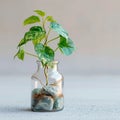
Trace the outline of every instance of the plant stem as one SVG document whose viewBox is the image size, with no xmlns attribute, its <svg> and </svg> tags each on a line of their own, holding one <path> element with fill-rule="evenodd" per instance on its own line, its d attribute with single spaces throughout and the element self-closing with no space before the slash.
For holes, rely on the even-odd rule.
<svg viewBox="0 0 120 120">
<path fill-rule="evenodd" d="M 46 32 L 45 27 L 46 18 L 44 21 L 44 17 L 42 17 L 43 28 Z"/>
<path fill-rule="evenodd" d="M 51 29 L 50 27 L 46 36 L 44 45 L 47 45 L 48 36 L 49 36 Z"/>
<path fill-rule="evenodd" d="M 48 84 L 48 67 L 46 65 L 44 68 L 44 72 L 46 80 L 46 87 Z"/>
<path fill-rule="evenodd" d="M 35 57 L 39 58 L 38 57 L 38 56 L 25 51 L 25 54 Z"/>
<path fill-rule="evenodd" d="M 56 37 L 48 41 L 47 44 L 50 42 L 51 42 L 59 38 L 59 36 Z"/>
<path fill-rule="evenodd" d="M 59 47 L 58 47 L 53 51 L 56 52 L 57 51 Z"/>
</svg>

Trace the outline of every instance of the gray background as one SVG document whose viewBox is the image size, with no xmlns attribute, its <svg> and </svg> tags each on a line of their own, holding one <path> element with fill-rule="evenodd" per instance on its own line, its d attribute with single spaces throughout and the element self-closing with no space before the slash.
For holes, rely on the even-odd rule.
<svg viewBox="0 0 120 120">
<path fill-rule="evenodd" d="M 26 0 L 22 1 L 18 0 L 0 0 L 0 74 L 4 75 L 13 74 L 30 74 L 34 72 L 36 68 L 35 63 L 35 59 L 26 56 L 24 62 L 17 60 L 13 60 L 13 56 L 17 51 L 16 47 L 18 42 L 24 36 L 24 32 L 28 30 L 28 27 L 22 27 L 22 23 L 24 19 L 33 14 L 33 10 L 37 9 L 41 9 L 45 11 L 50 15 L 53 15 L 56 20 L 68 31 L 71 37 L 74 41 L 77 47 L 76 52 L 72 55 L 68 57 L 65 57 L 59 54 L 56 59 L 60 61 L 59 67 L 64 74 L 86 74 L 84 75 L 91 74 L 119 74 L 120 72 L 120 14 L 120 0 Z M 28 50 L 32 50 L 32 46 L 30 44 L 26 47 Z"/>
</svg>

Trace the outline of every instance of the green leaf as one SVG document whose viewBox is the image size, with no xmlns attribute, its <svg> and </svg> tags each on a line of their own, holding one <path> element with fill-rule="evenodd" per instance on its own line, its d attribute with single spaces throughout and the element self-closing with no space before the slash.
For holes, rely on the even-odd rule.
<svg viewBox="0 0 120 120">
<path fill-rule="evenodd" d="M 17 57 L 19 58 L 17 59 L 24 60 L 24 50 L 23 49 L 19 49 L 19 50 L 14 57 L 14 58 Z"/>
<path fill-rule="evenodd" d="M 55 21 L 52 16 L 48 16 L 47 15 L 46 20 L 50 22 L 55 22 Z"/>
<path fill-rule="evenodd" d="M 39 43 L 44 39 L 42 38 L 45 38 L 46 33 L 44 31 L 38 38 L 32 41 L 34 45 L 38 44 Z"/>
<path fill-rule="evenodd" d="M 44 46 L 44 45 L 40 43 L 35 46 L 35 50 L 41 62 L 45 64 L 50 62 L 54 60 L 54 51 L 49 47 L 48 46 Z"/>
<path fill-rule="evenodd" d="M 62 53 L 68 56 L 69 55 L 71 55 L 75 49 L 75 46 L 73 42 L 69 37 L 68 40 L 65 38 L 61 36 L 60 37 L 60 43 L 59 41 L 58 46 Z"/>
<path fill-rule="evenodd" d="M 36 39 L 39 34 L 39 32 L 31 31 L 29 31 L 25 33 L 24 39 L 27 41 L 33 40 Z"/>
<path fill-rule="evenodd" d="M 38 16 L 35 16 L 33 15 L 24 20 L 24 25 L 32 24 L 35 23 L 40 22 L 40 20 Z"/>
<path fill-rule="evenodd" d="M 33 40 L 33 43 L 34 45 L 38 43 L 45 37 L 46 33 L 47 32 L 43 31 L 42 27 L 38 26 L 35 26 L 31 27 L 29 31 L 25 33 L 24 38 L 26 42 Z"/>
<path fill-rule="evenodd" d="M 34 26 L 30 28 L 30 31 L 37 31 L 42 32 L 43 30 L 41 26 Z"/>
<path fill-rule="evenodd" d="M 24 38 L 19 42 L 19 43 L 17 47 L 19 47 L 25 44 L 26 44 L 26 42 Z"/>
<path fill-rule="evenodd" d="M 68 34 L 62 27 L 62 26 L 55 22 L 51 22 L 50 27 L 60 35 L 67 39 L 68 39 Z"/>
<path fill-rule="evenodd" d="M 36 10 L 33 12 L 35 12 L 39 15 L 43 17 L 45 16 L 45 12 L 40 10 Z"/>
</svg>

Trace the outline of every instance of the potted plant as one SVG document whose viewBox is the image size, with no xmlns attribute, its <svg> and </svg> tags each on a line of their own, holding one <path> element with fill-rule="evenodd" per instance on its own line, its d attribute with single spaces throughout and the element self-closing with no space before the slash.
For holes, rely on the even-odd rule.
<svg viewBox="0 0 120 120">
<path fill-rule="evenodd" d="M 58 50 L 63 54 L 67 56 L 72 54 L 75 49 L 75 46 L 73 42 L 69 37 L 68 33 L 64 30 L 60 24 L 58 24 L 56 20 L 51 16 L 47 16 L 45 12 L 41 10 L 35 10 L 36 15 L 33 15 L 24 20 L 23 24 L 25 25 L 23 26 L 34 24 L 24 35 L 24 36 L 19 43 L 17 47 L 18 51 L 15 56 L 16 58 L 17 56 L 20 60 L 24 60 L 24 55 L 29 55 L 36 58 L 37 60 L 37 66 L 38 64 L 37 72 L 32 75 L 32 85 L 31 104 L 31 109 L 34 111 L 58 111 L 63 109 L 64 107 L 63 85 L 63 77 L 58 71 L 57 67 L 58 61 L 55 61 L 55 57 L 56 53 Z M 25 45 L 30 41 L 33 45 L 35 54 L 30 53 L 25 51 Z M 50 38 L 50 33 L 54 31 L 59 35 L 52 38 Z M 55 44 L 57 48 L 54 48 Z M 53 48 L 51 45 L 54 44 Z"/>
</svg>

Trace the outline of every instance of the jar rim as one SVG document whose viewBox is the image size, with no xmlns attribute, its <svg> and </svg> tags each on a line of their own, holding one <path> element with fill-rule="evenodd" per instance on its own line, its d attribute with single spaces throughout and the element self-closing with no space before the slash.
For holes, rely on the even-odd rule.
<svg viewBox="0 0 120 120">
<path fill-rule="evenodd" d="M 55 60 L 53 61 L 52 62 L 52 63 L 57 64 L 60 62 L 56 60 Z M 40 63 L 40 60 L 36 60 L 36 62 Z"/>
</svg>

